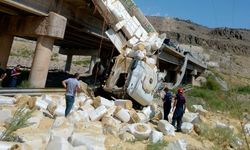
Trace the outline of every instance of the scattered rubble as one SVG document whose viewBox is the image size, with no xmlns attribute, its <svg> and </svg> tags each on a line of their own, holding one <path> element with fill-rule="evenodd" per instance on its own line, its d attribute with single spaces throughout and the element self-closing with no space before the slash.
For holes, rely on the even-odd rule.
<svg viewBox="0 0 250 150">
<path fill-rule="evenodd" d="M 3 132 L 11 121 L 13 114 L 17 109 L 17 107 L 25 103 L 28 109 L 36 108 L 28 122 L 33 123 L 30 126 L 16 130 L 14 133 L 16 137 L 16 142 L 0 142 L 0 150 L 5 149 L 15 150 L 22 149 L 45 149 L 49 150 L 52 147 L 59 150 L 66 149 L 82 150 L 89 149 L 107 149 L 114 147 L 138 149 L 138 147 L 131 147 L 127 141 L 132 141 L 136 139 L 140 139 L 147 140 L 153 143 L 159 142 L 163 140 L 171 143 L 164 149 L 186 149 L 186 145 L 196 147 L 203 147 L 202 143 L 195 138 L 203 132 L 203 126 L 211 122 L 211 117 L 214 116 L 200 105 L 193 105 L 191 108 L 193 112 L 188 111 L 184 115 L 182 120 L 183 122 L 181 127 L 182 133 L 175 132 L 175 128 L 167 120 L 161 120 L 163 113 L 160 117 L 155 113 L 162 109 L 162 106 L 156 103 L 152 103 L 141 110 L 134 110 L 132 101 L 128 100 L 118 99 L 114 101 L 101 97 L 88 96 L 88 93 L 80 92 L 75 99 L 74 105 L 68 116 L 64 118 L 65 104 L 64 95 L 52 94 L 50 95 L 46 94 L 39 97 L 31 97 L 27 95 L 16 95 L 12 98 L 6 97 L 0 97 L 0 113 L 5 114 L 0 116 L 0 133 Z M 228 127 L 233 131 L 233 127 L 224 124 L 217 121 L 215 128 L 224 128 Z M 232 135 L 239 146 L 245 144 L 239 139 Z M 244 128 L 246 133 L 249 134 L 249 124 L 245 124 Z M 138 141 L 137 143 L 142 147 L 146 147 L 145 143 Z M 210 143 L 205 146 L 208 148 L 214 145 Z M 170 121 L 173 115 L 171 111 L 169 117 Z M 81 91 L 89 92 L 86 89 Z M 147 120 L 151 120 L 149 123 Z"/>
</svg>

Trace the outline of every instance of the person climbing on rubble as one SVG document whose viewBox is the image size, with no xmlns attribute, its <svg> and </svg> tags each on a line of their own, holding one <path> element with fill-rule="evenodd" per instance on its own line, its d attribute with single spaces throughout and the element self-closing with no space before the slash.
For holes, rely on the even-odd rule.
<svg viewBox="0 0 250 150">
<path fill-rule="evenodd" d="M 16 86 L 17 78 L 21 73 L 18 72 L 19 68 L 20 70 L 21 65 L 17 65 L 16 67 L 11 70 L 11 80 L 9 86 L 10 87 L 15 87 Z"/>
<path fill-rule="evenodd" d="M 78 81 L 79 77 L 79 73 L 75 73 L 74 76 L 74 78 L 70 78 L 66 80 L 62 81 L 62 83 L 66 90 L 65 98 L 66 100 L 66 105 L 65 116 L 66 118 L 68 114 L 69 114 L 71 110 L 75 100 L 75 96 L 76 92 L 80 89 L 80 82 Z"/>
<path fill-rule="evenodd" d="M 169 113 L 171 109 L 172 96 L 170 92 L 169 94 L 169 89 L 166 87 L 164 90 L 166 94 L 165 95 L 163 100 L 162 98 L 163 102 L 164 116 L 164 120 L 170 121 L 168 119 L 168 117 Z"/>
<path fill-rule="evenodd" d="M 183 92 L 183 89 L 181 88 L 178 89 L 178 94 L 176 94 L 175 100 L 172 110 L 173 112 L 174 108 L 175 108 L 175 109 L 172 120 L 172 124 L 175 128 L 175 123 L 177 119 L 177 132 L 181 132 L 181 126 L 183 114 L 185 113 L 186 105 L 186 101 L 183 95 L 182 96 Z M 176 109 L 175 107 L 176 105 Z"/>
</svg>

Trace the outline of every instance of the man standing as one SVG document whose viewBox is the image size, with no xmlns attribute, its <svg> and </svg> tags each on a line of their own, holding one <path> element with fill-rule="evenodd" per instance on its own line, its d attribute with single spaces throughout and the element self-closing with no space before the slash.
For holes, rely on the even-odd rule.
<svg viewBox="0 0 250 150">
<path fill-rule="evenodd" d="M 76 92 L 80 89 L 80 82 L 78 81 L 79 77 L 79 73 L 75 73 L 74 76 L 74 78 L 70 78 L 66 80 L 62 81 L 63 86 L 66 88 L 66 96 L 65 94 L 66 104 L 65 117 L 67 117 L 67 116 L 70 112 L 74 103 L 75 97 Z"/>
<path fill-rule="evenodd" d="M 16 85 L 17 80 L 17 76 L 21 74 L 22 73 L 17 72 L 17 70 L 19 70 L 21 66 L 22 65 L 17 65 L 16 67 L 11 70 L 11 78 L 10 85 L 8 86 L 13 87 L 17 86 Z"/>
<path fill-rule="evenodd" d="M 0 69 L 0 84 L 2 81 L 6 76 L 7 75 L 5 71 L 1 68 Z M 1 67 L 1 62 L 0 65 Z M 0 86 L 1 88 L 1 83 Z"/>
<path fill-rule="evenodd" d="M 183 95 L 182 96 L 183 92 L 183 89 L 181 88 L 178 89 L 178 94 L 176 94 L 175 101 L 173 107 L 173 111 L 175 106 L 176 106 L 172 120 L 172 125 L 175 126 L 175 123 L 177 119 L 177 132 L 181 132 L 181 126 L 183 114 L 185 113 L 186 105 L 186 101 Z M 184 109 L 183 107 L 184 105 Z"/>
<path fill-rule="evenodd" d="M 165 95 L 163 100 L 162 98 L 163 102 L 164 116 L 164 120 L 170 121 L 168 119 L 168 117 L 169 113 L 171 109 L 172 96 L 171 93 L 167 92 L 170 90 L 167 88 L 164 89 L 164 90 L 166 94 Z"/>
</svg>

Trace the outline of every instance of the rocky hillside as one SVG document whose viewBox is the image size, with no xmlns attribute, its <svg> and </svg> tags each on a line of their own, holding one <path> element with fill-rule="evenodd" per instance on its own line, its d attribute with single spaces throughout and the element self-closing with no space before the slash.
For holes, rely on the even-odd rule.
<svg viewBox="0 0 250 150">
<path fill-rule="evenodd" d="M 189 20 L 182 20 L 177 18 L 163 17 L 147 16 L 148 19 L 152 24 L 158 32 L 167 34 L 167 38 L 176 43 L 189 44 L 198 46 L 202 46 L 203 48 L 231 52 L 239 54 L 248 55 L 249 57 L 250 51 L 250 30 L 242 29 L 219 28 L 210 28 L 200 25 L 193 23 Z"/>
<path fill-rule="evenodd" d="M 210 70 L 212 67 L 212 71 L 226 81 L 229 82 L 230 68 L 230 60 L 231 58 L 232 73 L 232 83 L 237 86 L 241 86 L 245 85 L 250 84 L 250 68 L 249 66 L 250 62 L 249 58 L 250 54 L 250 30 L 244 29 L 217 28 L 210 28 L 194 23 L 189 20 L 182 20 L 177 18 L 163 17 L 147 16 L 148 19 L 159 33 L 166 33 L 168 38 L 174 43 L 185 44 L 189 45 L 200 46 L 204 48 L 206 56 L 208 55 L 207 59 L 204 59 Z"/>
</svg>

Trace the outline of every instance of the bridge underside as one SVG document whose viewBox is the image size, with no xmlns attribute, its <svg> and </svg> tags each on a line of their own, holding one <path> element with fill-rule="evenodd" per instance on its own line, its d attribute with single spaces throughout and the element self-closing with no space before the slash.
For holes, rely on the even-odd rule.
<svg viewBox="0 0 250 150">
<path fill-rule="evenodd" d="M 107 60 L 109 54 L 113 48 L 113 45 L 102 31 L 106 31 L 108 29 L 108 25 L 103 25 L 103 18 L 95 8 L 91 0 L 14 0 L 0 0 L 0 44 L 3 46 L 0 50 L 1 55 L 0 58 L 1 67 L 5 68 L 7 64 L 14 36 L 25 38 L 31 40 L 37 41 L 37 44 L 29 78 L 30 82 L 37 87 L 44 87 L 47 75 L 50 58 L 53 45 L 60 46 L 60 53 L 68 56 L 67 64 L 65 70 L 70 69 L 72 55 L 84 55 L 93 56 L 92 61 L 95 62 L 95 56 L 97 56 L 100 46 L 100 42 L 103 36 L 102 52 L 101 54 L 103 61 Z M 184 61 L 184 56 L 174 52 L 166 47 L 160 55 L 160 70 L 166 70 L 171 73 L 167 79 L 169 81 L 178 79 L 178 74 Z M 205 69 L 204 67 L 192 61 L 190 61 L 187 67 L 187 74 L 191 74 L 196 77 L 202 73 Z M 177 72 L 174 79 L 170 77 L 173 76 L 171 72 Z"/>
</svg>

